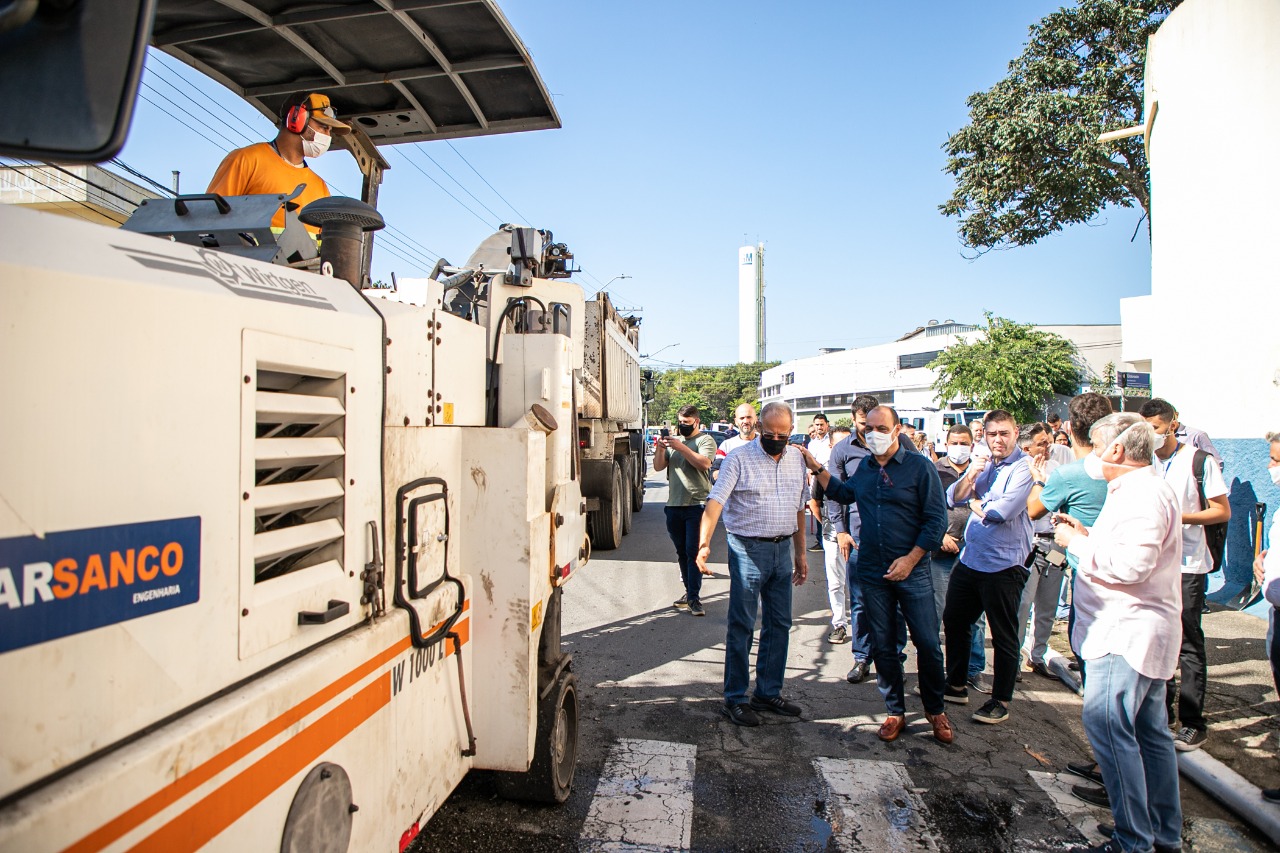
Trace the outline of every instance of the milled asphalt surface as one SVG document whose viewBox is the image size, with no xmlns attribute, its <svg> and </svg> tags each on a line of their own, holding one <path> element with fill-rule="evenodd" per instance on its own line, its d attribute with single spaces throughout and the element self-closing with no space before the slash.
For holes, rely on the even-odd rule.
<svg viewBox="0 0 1280 853">
<path fill-rule="evenodd" d="M 712 563 L 717 575 L 703 583 L 706 618 L 695 618 L 670 606 L 681 590 L 662 510 L 667 487 L 651 475 L 645 505 L 619 550 L 597 554 L 565 589 L 564 643 L 574 655 L 581 705 L 579 759 L 573 794 L 561 807 L 534 806 L 501 800 L 490 774 L 473 771 L 426 826 L 412 850 L 574 851 L 609 748 L 619 738 L 657 739 L 697 745 L 692 848 L 699 851 L 820 851 L 835 848 L 814 758 L 855 758 L 903 762 L 929 811 L 929 821 L 943 851 L 1080 850 L 1083 839 L 1031 780 L 1027 771 L 1062 772 L 1066 763 L 1089 754 L 1080 724 L 1079 699 L 1059 684 L 1025 672 L 1006 724 L 989 727 L 972 722 L 966 709 L 949 706 L 958 737 L 949 748 L 934 742 L 917 697 L 908 694 L 908 731 L 895 744 L 882 744 L 874 735 L 885 710 L 873 680 L 852 686 L 843 679 L 852 661 L 849 645 L 829 646 L 825 582 L 818 553 L 811 555 L 810 580 L 796 592 L 785 694 L 805 707 L 800 720 L 767 715 L 759 729 L 739 729 L 719 715 L 728 580 L 722 528 L 713 546 Z M 1280 768 L 1275 763 L 1278 709 L 1265 661 L 1258 664 L 1265 624 L 1246 614 L 1224 613 L 1205 617 L 1212 640 L 1210 706 L 1216 729 L 1207 749 L 1259 784 L 1280 785 Z M 1185 851 L 1270 850 L 1265 841 L 1184 779 Z M 1055 634 L 1055 646 L 1065 647 L 1065 638 Z"/>
</svg>

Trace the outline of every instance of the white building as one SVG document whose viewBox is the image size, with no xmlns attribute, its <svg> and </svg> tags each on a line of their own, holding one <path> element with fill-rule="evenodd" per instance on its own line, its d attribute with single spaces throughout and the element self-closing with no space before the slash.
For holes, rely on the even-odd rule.
<svg viewBox="0 0 1280 853">
<path fill-rule="evenodd" d="M 1269 447 L 1263 435 L 1280 429 L 1280 276 L 1275 256 L 1280 228 L 1280 162 L 1275 158 L 1280 125 L 1275 93 L 1280 89 L 1280 4 L 1272 0 L 1188 0 L 1173 11 L 1150 40 L 1145 77 L 1145 143 L 1150 166 L 1152 210 L 1152 294 L 1121 300 L 1125 358 L 1150 371 L 1153 393 L 1174 405 L 1184 422 L 1208 431 L 1222 455 L 1232 510 L 1223 595 L 1250 585 L 1257 504 L 1269 506 L 1266 528 L 1280 507 L 1280 494 L 1267 475 Z"/>
<path fill-rule="evenodd" d="M 817 356 L 789 361 L 761 373 L 760 402 L 786 401 L 796 412 L 798 425 L 805 427 L 814 413 L 825 412 L 832 420 L 849 415 L 853 397 L 866 393 L 876 396 L 882 404 L 893 405 L 902 417 L 925 417 L 925 413 L 964 408 L 965 400 L 939 401 L 932 386 L 937 372 L 927 367 L 941 351 L 962 340 L 972 340 L 981 334 L 981 327 L 948 321 L 932 321 L 893 342 L 860 348 L 824 351 Z M 1109 361 L 1120 371 L 1134 369 L 1121 361 L 1120 325 L 1053 325 L 1035 327 L 1040 331 L 1056 333 L 1074 343 L 1088 375 L 1102 376 Z M 1065 408 L 1059 400 L 1056 409 L 1065 414 Z"/>
<path fill-rule="evenodd" d="M 97 165 L 70 164 L 65 166 L 45 165 L 15 166 L 0 166 L 0 203 L 13 204 L 113 226 L 121 225 L 143 200 L 159 197 L 155 191 L 124 179 Z"/>
</svg>

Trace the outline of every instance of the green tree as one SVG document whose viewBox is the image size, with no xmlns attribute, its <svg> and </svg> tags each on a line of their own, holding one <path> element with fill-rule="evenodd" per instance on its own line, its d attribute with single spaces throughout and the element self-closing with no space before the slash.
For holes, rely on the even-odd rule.
<svg viewBox="0 0 1280 853">
<path fill-rule="evenodd" d="M 1032 26 L 1024 53 L 1009 64 L 1007 77 L 968 98 L 970 123 L 947 140 L 945 171 L 956 178 L 956 189 L 940 211 L 956 218 L 963 244 L 982 251 L 1030 244 L 1071 224 L 1089 221 L 1107 206 L 1139 207 L 1149 216 L 1149 174 L 1142 136 L 1099 144 L 1098 134 L 1142 123 L 1146 40 L 1181 0 L 1079 0 L 1075 5 L 1062 8 Z"/>
<path fill-rule="evenodd" d="M 744 402 L 757 405 L 760 373 L 779 362 L 765 363 L 741 363 L 723 366 L 708 366 L 667 370 L 658 375 L 654 398 L 649 410 L 649 420 L 654 423 L 674 421 L 680 407 L 691 403 L 699 408 L 703 422 L 730 421 L 737 406 Z"/>
<path fill-rule="evenodd" d="M 1098 378 L 1097 386 L 1093 389 L 1101 394 L 1109 396 L 1114 394 L 1117 382 L 1117 375 L 1115 361 L 1109 361 L 1104 367 L 1102 375 Z"/>
<path fill-rule="evenodd" d="M 958 398 L 969 400 L 976 408 L 1009 410 L 1022 424 L 1036 419 L 1042 406 L 1054 394 L 1074 395 L 1078 389 L 1080 372 L 1074 345 L 1063 337 L 995 316 L 987 311 L 987 326 L 982 336 L 972 341 L 961 341 L 944 350 L 929 366 L 939 371 L 933 386 L 942 401 Z"/>
</svg>

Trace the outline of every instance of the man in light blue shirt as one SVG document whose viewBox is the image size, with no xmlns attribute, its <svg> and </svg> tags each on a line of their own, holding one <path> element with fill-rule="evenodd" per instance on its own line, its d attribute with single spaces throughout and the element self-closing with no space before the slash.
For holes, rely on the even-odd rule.
<svg viewBox="0 0 1280 853">
<path fill-rule="evenodd" d="M 972 716 L 979 723 L 1001 723 L 1006 721 L 1020 662 L 1016 618 L 1022 591 L 1030 572 L 1024 566 L 1031 552 L 1033 529 L 1027 510 L 1027 499 L 1033 485 L 1028 456 L 1017 445 L 1019 426 L 1009 412 L 997 409 L 986 414 L 984 431 L 989 457 L 976 447 L 967 473 L 947 489 L 948 506 L 969 505 L 972 512 L 965 531 L 965 544 L 952 572 L 943 617 L 946 638 L 947 685 L 944 696 L 950 702 L 968 704 L 967 676 L 973 624 L 985 612 L 994 647 L 994 673 L 992 698 Z"/>
</svg>

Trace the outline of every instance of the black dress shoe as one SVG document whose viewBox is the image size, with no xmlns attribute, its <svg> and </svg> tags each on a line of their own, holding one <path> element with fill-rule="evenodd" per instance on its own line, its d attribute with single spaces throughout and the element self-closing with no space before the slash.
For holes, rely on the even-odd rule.
<svg viewBox="0 0 1280 853">
<path fill-rule="evenodd" d="M 1105 788 L 1100 786 L 1084 785 L 1073 785 L 1070 790 L 1073 795 L 1084 802 L 1103 808 L 1110 808 L 1110 800 Z"/>
<path fill-rule="evenodd" d="M 855 659 L 854 665 L 848 673 L 846 679 L 850 683 L 857 684 L 865 680 L 868 676 L 870 671 L 871 665 L 869 661 Z"/>
<path fill-rule="evenodd" d="M 1066 770 L 1071 773 L 1094 783 L 1100 786 L 1104 785 L 1103 779 L 1097 762 L 1068 762 L 1066 765 Z"/>
</svg>

